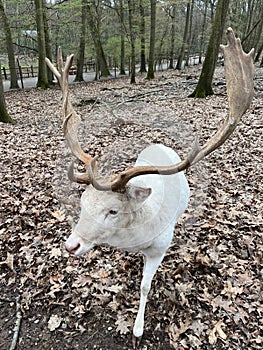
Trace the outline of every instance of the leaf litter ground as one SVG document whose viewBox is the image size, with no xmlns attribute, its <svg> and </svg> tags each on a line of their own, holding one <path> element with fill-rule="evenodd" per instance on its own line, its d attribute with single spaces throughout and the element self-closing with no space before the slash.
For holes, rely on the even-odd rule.
<svg viewBox="0 0 263 350">
<path fill-rule="evenodd" d="M 61 91 L 55 87 L 46 91 L 35 89 L 5 93 L 11 116 L 19 122 L 14 126 L 1 124 L 1 172 L 0 281 L 1 285 L 0 304 L 0 349 L 10 349 L 17 317 L 16 306 L 21 310 L 22 320 L 16 349 L 54 349 L 131 349 L 132 326 L 137 312 L 142 271 L 142 256 L 107 247 L 97 247 L 81 258 L 70 257 L 63 245 L 79 212 L 79 198 L 84 188 L 67 180 L 67 165 L 72 159 L 64 144 L 60 119 Z M 186 173 L 191 189 L 191 197 L 189 208 L 176 226 L 173 243 L 153 281 L 146 312 L 145 330 L 139 349 L 263 349 L 262 268 L 262 127 L 262 70 L 257 69 L 255 83 L 256 91 L 253 103 L 234 135 L 218 150 Z M 114 173 L 132 165 L 141 149 L 152 143 L 160 142 L 172 147 L 183 157 L 190 149 L 196 134 L 201 144 L 217 129 L 227 112 L 225 84 L 222 67 L 218 67 L 215 76 L 215 95 L 206 99 L 190 99 L 186 96 L 193 91 L 200 72 L 195 67 L 181 73 L 173 71 L 160 73 L 155 81 L 146 81 L 143 76 L 137 78 L 137 84 L 131 86 L 127 78 L 71 85 L 71 95 L 75 108 L 83 119 L 79 134 L 83 147 L 93 155 L 100 155 L 99 171 L 103 174 Z"/>
</svg>

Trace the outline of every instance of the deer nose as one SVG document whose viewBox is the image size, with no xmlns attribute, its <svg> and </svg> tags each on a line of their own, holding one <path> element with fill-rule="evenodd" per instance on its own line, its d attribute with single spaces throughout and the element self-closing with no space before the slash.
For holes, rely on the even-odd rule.
<svg viewBox="0 0 263 350">
<path fill-rule="evenodd" d="M 66 245 L 66 249 L 69 253 L 74 254 L 80 247 L 80 243 L 75 244 L 77 245 L 71 246 Z"/>
</svg>

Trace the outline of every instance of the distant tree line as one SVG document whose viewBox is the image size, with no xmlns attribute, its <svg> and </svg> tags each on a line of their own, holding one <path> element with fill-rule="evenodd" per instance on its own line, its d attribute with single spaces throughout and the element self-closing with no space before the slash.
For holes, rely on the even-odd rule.
<svg viewBox="0 0 263 350">
<path fill-rule="evenodd" d="M 129 67 L 131 83 L 135 83 L 136 75 L 136 66 L 142 72 L 147 72 L 147 79 L 153 79 L 157 62 L 164 58 L 169 62 L 169 68 L 179 70 L 188 65 L 190 55 L 198 55 L 200 64 L 205 56 L 203 69 L 198 86 L 192 95 L 196 97 L 203 97 L 212 93 L 212 79 L 219 46 L 224 29 L 231 25 L 235 32 L 241 39 L 245 51 L 255 48 L 255 60 L 263 64 L 261 56 L 263 49 L 263 0 L 230 1 L 226 0 L 112 0 L 19 0 L 0 0 L 0 53 L 8 57 L 8 63 L 11 75 L 10 88 L 18 88 L 15 65 L 15 59 L 16 55 L 35 56 L 38 60 L 38 76 L 37 87 L 46 88 L 52 84 L 53 76 L 46 66 L 44 59 L 48 57 L 55 62 L 58 45 L 62 47 L 65 54 L 75 53 L 76 75 L 76 81 L 83 81 L 83 66 L 87 60 L 96 60 L 96 78 L 109 76 L 111 66 L 118 66 L 120 74 L 125 74 L 125 67 Z"/>
</svg>

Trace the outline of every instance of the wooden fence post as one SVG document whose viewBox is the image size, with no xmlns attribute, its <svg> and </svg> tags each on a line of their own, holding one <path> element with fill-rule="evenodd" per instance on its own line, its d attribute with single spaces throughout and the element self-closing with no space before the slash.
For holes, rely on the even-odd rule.
<svg viewBox="0 0 263 350">
<path fill-rule="evenodd" d="M 18 57 L 17 59 L 17 62 L 19 74 L 20 75 L 21 85 L 22 89 L 24 89 L 23 79 L 23 75 L 21 67 L 19 61 Z"/>
<path fill-rule="evenodd" d="M 4 76 L 5 80 L 7 80 L 7 75 L 6 68 L 4 67 L 2 67 L 2 69 Z M 1 72 L 1 74 L 2 74 L 2 73 Z"/>
</svg>

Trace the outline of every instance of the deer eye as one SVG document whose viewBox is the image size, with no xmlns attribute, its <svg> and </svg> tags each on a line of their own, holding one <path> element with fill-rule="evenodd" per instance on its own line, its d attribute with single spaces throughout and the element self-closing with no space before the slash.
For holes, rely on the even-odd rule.
<svg viewBox="0 0 263 350">
<path fill-rule="evenodd" d="M 118 211 L 113 209 L 109 210 L 109 215 L 110 215 L 114 216 L 118 214 Z"/>
</svg>

